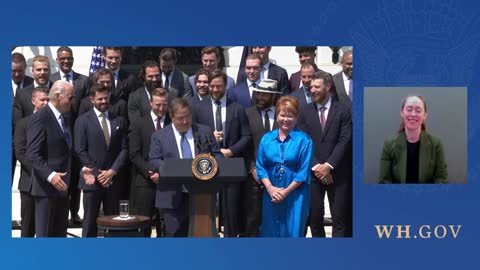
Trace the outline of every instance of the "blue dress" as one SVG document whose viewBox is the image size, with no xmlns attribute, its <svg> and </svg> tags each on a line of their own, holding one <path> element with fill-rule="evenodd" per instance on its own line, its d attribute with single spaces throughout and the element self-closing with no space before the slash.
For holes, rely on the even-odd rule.
<svg viewBox="0 0 480 270">
<path fill-rule="evenodd" d="M 292 181 L 304 182 L 293 191 L 280 203 L 272 203 L 271 198 L 265 188 L 263 198 L 262 221 L 260 231 L 260 236 L 265 237 L 303 237 L 309 209 L 310 193 L 311 159 L 312 159 L 313 147 L 312 141 L 307 134 L 295 128 L 290 133 L 283 142 L 280 141 L 277 129 L 265 134 L 261 140 L 258 150 L 256 165 L 258 179 L 268 178 L 274 186 L 287 188 Z"/>
</svg>

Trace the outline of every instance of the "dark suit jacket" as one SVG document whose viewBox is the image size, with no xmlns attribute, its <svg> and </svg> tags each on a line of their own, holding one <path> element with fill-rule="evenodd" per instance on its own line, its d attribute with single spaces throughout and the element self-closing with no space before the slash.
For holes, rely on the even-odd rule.
<svg viewBox="0 0 480 270">
<path fill-rule="evenodd" d="M 298 89 L 292 93 L 290 95 L 298 99 L 300 107 L 300 110 L 302 110 L 310 103 L 307 103 L 307 100 L 304 91 L 304 87 L 300 87 L 302 88 Z"/>
<path fill-rule="evenodd" d="M 188 79 L 188 75 L 187 75 L 176 67 L 175 67 L 173 71 L 173 73 L 169 88 L 169 99 L 170 101 L 177 97 L 187 97 L 185 98 L 192 96 L 192 90 Z"/>
<path fill-rule="evenodd" d="M 273 79 L 277 81 L 277 87 L 283 94 L 281 95 L 287 95 L 291 92 L 288 77 L 288 75 L 285 69 L 277 65 L 270 62 L 270 65 L 268 73 L 268 79 Z M 245 82 L 247 77 L 245 71 L 241 72 L 238 80 L 237 83 L 238 84 Z"/>
<path fill-rule="evenodd" d="M 127 105 L 126 101 L 120 98 L 111 96 L 110 98 L 110 102 L 108 110 L 109 112 L 126 119 L 128 114 L 127 111 Z M 88 96 L 81 100 L 79 111 L 79 116 L 93 109 L 93 105 L 91 101 L 89 96 Z"/>
<path fill-rule="evenodd" d="M 156 130 L 150 114 L 148 114 L 137 120 L 138 121 L 131 122 L 131 126 L 129 136 L 129 157 L 135 169 L 136 174 L 135 177 L 135 186 L 148 186 L 155 187 L 155 185 L 149 178 L 149 171 L 158 171 L 158 167 L 154 167 L 149 162 L 149 156 L 151 139 L 152 135 Z M 163 128 L 167 127 L 171 122 L 169 115 L 167 113 Z"/>
<path fill-rule="evenodd" d="M 25 76 L 24 80 L 23 81 L 23 88 L 27 88 L 25 87 L 32 85 L 34 81 L 34 79 L 33 78 L 29 76 Z M 13 103 L 14 96 L 12 95 L 12 105 Z M 12 87 L 12 93 L 13 95 L 13 90 L 14 90 Z"/>
<path fill-rule="evenodd" d="M 151 107 L 149 98 L 147 94 L 144 86 L 134 91 L 129 97 L 128 104 L 128 118 L 131 124 L 132 123 L 147 115 L 149 116 L 151 111 Z"/>
<path fill-rule="evenodd" d="M 162 160 L 167 159 L 179 159 L 180 157 L 178 150 L 172 125 L 169 125 L 152 134 L 149 156 L 149 161 L 152 167 L 158 169 Z M 155 206 L 158 208 L 172 209 L 178 207 L 182 199 L 181 185 L 174 183 L 168 183 L 162 182 L 161 175 L 157 188 Z M 206 136 L 210 136 L 212 144 L 212 155 L 218 158 L 222 157 L 219 146 L 213 138 L 212 131 L 206 126 L 193 123 L 192 126 L 192 130 L 193 134 L 199 134 L 199 137 L 202 143 L 206 143 Z M 199 149 L 195 148 L 195 155 L 199 154 Z"/>
<path fill-rule="evenodd" d="M 88 77 L 82 74 L 77 73 L 73 70 L 73 84 L 75 96 L 74 104 L 73 104 L 72 108 L 74 115 L 78 115 L 78 110 L 82 99 L 87 96 L 88 90 Z M 50 79 L 53 82 L 63 79 L 60 76 L 60 72 L 56 72 L 56 73 L 51 74 Z"/>
<path fill-rule="evenodd" d="M 27 158 L 31 163 L 32 168 L 31 172 L 32 176 L 32 195 L 37 196 L 58 197 L 67 195 L 67 192 L 60 192 L 51 184 L 47 180 L 48 176 L 53 172 L 67 172 L 63 179 L 68 188 L 70 181 L 71 146 L 68 145 L 63 132 L 53 112 L 48 105 L 43 108 L 31 116 L 27 128 L 27 147 L 26 154 Z"/>
<path fill-rule="evenodd" d="M 299 71 L 292 74 L 291 75 L 289 81 L 290 88 L 291 92 L 294 92 L 299 89 L 300 84 L 301 80 L 301 71 Z"/>
<path fill-rule="evenodd" d="M 346 88 L 343 81 L 343 74 L 342 76 L 343 71 L 340 72 L 333 75 L 333 80 L 336 90 L 337 97 L 340 102 L 346 105 L 351 109 L 352 105 L 352 103 L 347 93 Z"/>
<path fill-rule="evenodd" d="M 116 87 L 112 91 L 111 95 L 115 100 L 121 98 L 126 102 L 128 101 L 128 97 L 130 93 L 131 93 L 141 86 L 143 83 L 136 75 L 132 74 L 121 68 L 120 68 L 118 72 L 118 77 Z M 93 74 L 90 74 L 88 82 L 88 90 L 89 90 L 91 86 L 95 83 L 93 80 Z M 89 92 L 87 91 L 87 98 Z"/>
<path fill-rule="evenodd" d="M 113 186 L 124 179 L 121 170 L 127 162 L 128 156 L 128 147 L 127 143 L 128 125 L 125 119 L 109 112 L 109 119 L 111 128 L 110 141 L 109 145 L 106 144 L 101 126 L 93 109 L 92 110 L 80 116 L 75 123 L 75 152 L 79 160 L 82 167 L 93 168 L 95 177 L 99 174 L 98 170 L 105 170 L 112 169 L 118 173 L 113 179 Z M 96 180 L 95 185 L 87 185 L 82 177 L 79 182 L 79 188 L 86 190 L 96 190 L 102 188 Z"/>
<path fill-rule="evenodd" d="M 13 127 L 15 127 L 16 122 L 23 118 L 32 114 L 34 109 L 34 107 L 32 103 L 32 93 L 34 88 L 34 84 L 33 83 L 28 86 L 18 90 L 15 96 L 13 104 L 12 117 L 13 123 Z M 50 81 L 49 85 L 51 86 L 52 84 Z"/>
<path fill-rule="evenodd" d="M 195 84 L 195 75 L 191 76 L 189 78 L 190 88 L 191 86 L 193 96 L 196 96 L 198 93 Z M 234 87 L 235 86 L 235 82 L 233 78 L 229 76 L 227 76 L 227 81 L 226 90 L 227 90 Z"/>
<path fill-rule="evenodd" d="M 249 89 L 246 81 L 243 82 L 237 85 L 228 91 L 227 96 L 232 100 L 243 106 L 245 108 L 247 108 L 256 102 L 252 102 L 250 95 Z"/>
<path fill-rule="evenodd" d="M 234 157 L 244 157 L 249 148 L 251 141 L 251 134 L 244 108 L 239 104 L 233 101 L 227 99 L 225 124 L 223 141 L 220 148 L 230 149 L 233 153 Z M 212 102 L 211 98 L 206 98 L 195 104 L 193 108 L 193 122 L 209 126 L 211 130 L 215 130 L 215 127 L 213 115 Z"/>
<path fill-rule="evenodd" d="M 264 128 L 264 125 L 262 117 L 262 113 L 258 110 L 256 106 L 251 106 L 245 110 L 252 136 L 254 151 L 250 151 L 249 155 L 247 155 L 247 166 L 248 171 L 249 171 L 255 168 L 258 147 L 261 139 L 266 132 Z M 275 118 L 273 125 L 271 124 L 272 130 L 278 128 L 278 124 Z"/>
<path fill-rule="evenodd" d="M 13 138 L 13 142 L 16 156 L 18 160 L 21 164 L 21 172 L 18 185 L 18 189 L 21 191 L 30 193 L 32 184 L 31 177 L 31 162 L 27 159 L 26 154 L 27 139 L 26 137 L 27 125 L 30 119 L 30 116 L 28 116 L 18 121 Z"/>
<path fill-rule="evenodd" d="M 325 132 L 321 131 L 320 119 L 317 108 L 315 103 L 308 104 L 301 112 L 298 121 L 299 128 L 306 132 L 312 138 L 314 145 L 314 154 L 312 160 L 312 166 L 319 163 L 327 162 L 335 168 L 331 172 L 335 182 L 343 181 L 347 181 L 351 180 L 352 170 L 352 126 L 350 110 L 343 104 L 332 100 L 326 121 Z"/>
<path fill-rule="evenodd" d="M 448 176 L 447 167 L 444 156 L 443 145 L 439 139 L 424 131 L 422 131 L 420 135 L 419 166 L 419 183 L 448 183 L 447 176 Z M 402 132 L 385 141 L 382 153 L 380 165 L 380 174 L 379 179 L 380 183 L 406 183 L 407 149 L 407 143 L 405 133 Z"/>
</svg>

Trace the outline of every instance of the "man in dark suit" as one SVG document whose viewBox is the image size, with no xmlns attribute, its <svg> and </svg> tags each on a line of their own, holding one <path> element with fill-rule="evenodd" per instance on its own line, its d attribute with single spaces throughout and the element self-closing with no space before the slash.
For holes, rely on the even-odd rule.
<svg viewBox="0 0 480 270">
<path fill-rule="evenodd" d="M 151 138 L 153 133 L 172 123 L 168 114 L 168 92 L 161 88 L 156 88 L 151 92 L 150 99 L 150 105 L 151 109 L 149 114 L 144 116 L 136 121 L 131 122 L 129 138 L 129 156 L 135 171 L 134 184 L 132 187 L 133 192 L 134 206 L 133 212 L 137 214 L 147 216 L 153 218 L 156 213 L 159 217 L 159 221 L 156 225 L 157 233 L 157 237 L 163 236 L 164 232 L 164 227 L 162 215 L 155 207 L 155 200 L 156 188 L 159 178 L 158 168 L 152 166 L 149 162 L 149 157 Z M 151 228 L 145 231 L 145 236 L 150 237 L 151 233 Z M 129 101 L 133 100 L 133 93 Z"/>
<path fill-rule="evenodd" d="M 79 188 L 83 190 L 84 219 L 82 230 L 82 237 L 97 237 L 97 231 L 96 220 L 99 214 L 100 204 L 103 203 L 103 210 L 106 215 L 115 215 L 119 213 L 119 206 L 120 194 L 123 182 L 127 180 L 122 170 L 128 158 L 128 147 L 127 143 L 128 125 L 126 120 L 112 113 L 108 112 L 109 100 L 109 88 L 96 84 L 91 87 L 90 92 L 90 97 L 94 107 L 92 110 L 81 115 L 77 120 L 75 124 L 75 152 L 79 159 L 82 167 L 81 176 L 79 183 Z"/>
<path fill-rule="evenodd" d="M 206 126 L 194 123 L 192 125 L 192 110 L 190 105 L 185 99 L 177 98 L 169 103 L 169 113 L 172 120 L 171 124 L 157 131 L 152 135 L 150 148 L 149 159 L 150 163 L 153 168 L 159 168 L 162 160 L 167 159 L 191 158 L 200 153 L 194 143 L 194 134 L 197 134 L 202 143 L 206 143 L 207 137 L 212 138 L 212 131 Z M 189 197 L 180 184 L 162 182 L 161 174 L 156 193 L 155 206 L 161 209 L 164 215 L 167 236 L 172 237 L 186 237 L 188 233 L 188 209 Z M 221 158 L 219 147 L 215 140 L 211 139 L 212 145 L 212 154 L 217 158 Z"/>
<path fill-rule="evenodd" d="M 220 57 L 220 52 L 218 48 L 216 47 L 204 47 L 201 51 L 201 59 L 203 67 L 203 69 L 208 70 L 206 71 L 211 72 L 216 69 L 217 69 L 221 58 Z M 191 86 L 193 96 L 197 96 L 197 91 L 195 79 L 195 75 L 189 77 L 189 82 Z M 229 76 L 227 76 L 227 84 L 226 88 L 227 90 L 235 86 L 235 82 L 233 78 Z"/>
<path fill-rule="evenodd" d="M 161 50 L 159 57 L 162 74 L 162 78 L 163 88 L 167 90 L 169 94 L 170 101 L 177 97 L 183 97 L 187 98 L 193 96 L 191 87 L 187 75 L 175 66 L 177 60 L 176 55 L 176 50 L 172 48 L 165 48 Z"/>
<path fill-rule="evenodd" d="M 300 65 L 302 65 L 306 62 L 316 63 L 315 62 L 315 60 L 317 47 L 304 47 L 299 46 L 295 47 L 296 54 L 298 54 L 299 58 Z M 289 81 L 290 87 L 292 93 L 301 88 L 303 85 L 301 78 L 301 71 L 300 71 L 293 73 L 290 77 Z"/>
<path fill-rule="evenodd" d="M 37 237 L 66 237 L 68 225 L 68 216 L 69 198 L 67 194 L 70 183 L 71 170 L 70 172 L 72 141 L 71 130 L 63 114 L 67 113 L 71 108 L 74 96 L 73 86 L 69 83 L 62 81 L 57 81 L 53 85 L 49 94 L 50 102 L 49 104 L 32 115 L 27 127 L 27 146 L 26 155 L 32 166 L 31 172 L 32 178 L 32 194 L 35 199 L 35 229 Z"/>
<path fill-rule="evenodd" d="M 150 102 L 151 98 L 151 93 L 153 89 L 161 87 L 161 83 L 160 68 L 158 63 L 152 60 L 148 60 L 143 64 L 140 76 L 144 82 L 144 86 L 140 87 L 131 94 L 128 101 L 128 116 L 129 122 L 133 124 L 133 123 L 141 118 L 150 114 L 151 110 Z"/>
<path fill-rule="evenodd" d="M 199 69 L 194 76 L 194 82 L 196 86 L 196 94 L 188 99 L 191 105 L 192 104 L 198 102 L 209 96 L 209 85 L 208 83 L 209 73 L 210 72 L 205 69 Z"/>
<path fill-rule="evenodd" d="M 282 95 L 287 95 L 291 92 L 289 83 L 288 79 L 288 75 L 285 69 L 281 67 L 270 62 L 269 58 L 269 54 L 271 50 L 272 46 L 257 46 L 252 48 L 252 53 L 257 54 L 261 57 L 262 61 L 262 66 L 260 78 L 261 80 L 266 79 L 272 79 L 278 81 L 277 86 Z M 241 72 L 237 83 L 238 84 L 246 80 L 246 74 Z"/>
<path fill-rule="evenodd" d="M 32 167 L 30 162 L 26 157 L 25 152 L 26 154 L 27 138 L 26 140 L 27 124 L 31 118 L 28 116 L 19 121 L 16 126 L 15 133 L 13 139 L 14 147 L 16 152 L 16 156 L 21 164 L 21 171 L 18 186 L 20 192 L 21 206 L 21 237 L 35 237 L 35 203 L 34 198 L 31 194 L 32 185 L 31 174 L 31 169 Z M 48 101 L 48 89 L 46 88 L 38 87 L 33 90 L 32 95 L 32 102 L 34 106 L 34 113 L 47 105 Z"/>
<path fill-rule="evenodd" d="M 90 81 L 94 84 L 100 84 L 110 89 L 110 93 L 115 90 L 114 85 L 114 79 L 113 74 L 111 70 L 104 68 L 98 70 L 91 76 Z M 111 94 L 110 97 L 108 110 L 113 113 L 126 119 L 127 119 L 127 105 L 126 101 L 122 99 Z M 89 95 L 88 97 L 83 98 L 80 104 L 79 115 L 89 111 L 94 107 L 91 101 Z"/>
<path fill-rule="evenodd" d="M 136 76 L 121 68 L 123 49 L 120 47 L 103 47 L 103 53 L 105 60 L 106 68 L 113 72 L 113 76 L 114 84 L 114 88 L 111 93 L 111 101 L 116 101 L 121 98 L 127 103 L 130 94 L 142 85 L 140 81 Z"/>
<path fill-rule="evenodd" d="M 88 88 L 88 77 L 72 70 L 74 62 L 73 52 L 72 49 L 66 46 L 62 46 L 57 49 L 57 53 L 56 62 L 59 67 L 59 71 L 50 75 L 50 80 L 53 82 L 61 80 L 71 83 L 74 87 L 75 97 L 72 107 L 71 114 L 72 112 L 72 121 L 71 125 L 73 126 L 73 123 L 77 117 L 81 99 L 86 97 Z M 77 188 L 79 177 L 79 170 L 78 161 L 74 158 L 72 162 L 72 170 L 71 183 L 69 192 L 70 196 L 70 204 L 71 222 L 76 225 L 80 225 L 82 221 L 78 213 L 80 206 L 80 201 L 81 191 Z"/>
<path fill-rule="evenodd" d="M 334 195 L 331 207 L 333 222 L 333 237 L 351 237 L 352 233 L 351 221 L 352 207 L 351 189 L 352 185 L 352 129 L 350 109 L 345 105 L 332 99 L 329 90 L 333 83 L 329 74 L 324 72 L 318 72 L 313 75 L 311 89 L 313 102 L 305 107 L 299 117 L 298 126 L 312 138 L 314 145 L 314 154 L 312 160 L 312 173 L 316 177 L 312 178 L 311 189 L 310 218 L 310 225 L 313 237 L 325 237 L 323 218 L 324 214 L 324 199 L 326 191 Z"/>
<path fill-rule="evenodd" d="M 24 56 L 20 53 L 16 52 L 12 54 L 12 105 L 13 107 L 14 98 L 16 94 L 17 90 L 19 90 L 33 84 L 33 78 L 25 75 L 26 67 L 26 60 Z M 12 142 L 12 184 L 13 186 L 13 181 L 16 164 L 15 150 Z M 14 129 L 12 124 L 12 136 L 13 136 Z"/>
<path fill-rule="evenodd" d="M 193 121 L 197 123 L 207 125 L 213 130 L 214 138 L 220 145 L 222 154 L 225 158 L 236 157 L 244 157 L 251 143 L 251 135 L 244 109 L 241 105 L 235 102 L 228 100 L 225 94 L 225 89 L 227 80 L 226 75 L 223 71 L 218 69 L 209 74 L 209 84 L 210 98 L 206 98 L 199 102 L 194 104 L 193 113 Z M 224 215 L 225 233 L 225 237 L 237 237 L 240 232 L 240 227 L 243 221 L 239 220 L 241 205 L 240 201 L 241 195 L 240 183 L 234 183 L 222 188 L 221 194 L 222 200 L 222 211 Z"/>
<path fill-rule="evenodd" d="M 88 77 L 82 74 L 80 74 L 72 70 L 74 62 L 73 52 L 72 49 L 66 46 L 62 46 L 57 49 L 57 53 L 56 62 L 59 68 L 59 71 L 51 74 L 50 79 L 53 83 L 58 80 L 63 80 L 68 82 L 72 84 L 74 88 L 75 94 L 75 99 L 72 111 L 75 117 L 78 115 L 78 110 L 80 105 L 80 101 L 87 96 L 88 88 Z"/>
<path fill-rule="evenodd" d="M 301 111 L 305 106 L 306 106 L 312 102 L 311 92 L 310 90 L 312 77 L 315 72 L 319 71 L 318 67 L 314 63 L 310 62 L 306 62 L 302 64 L 300 72 L 301 72 L 301 76 L 302 86 L 298 90 L 291 93 L 291 97 L 292 96 L 298 99 L 300 106 Z"/>
<path fill-rule="evenodd" d="M 276 80 L 265 79 L 259 84 L 257 88 L 254 88 L 256 100 L 255 105 L 250 107 L 245 110 L 252 135 L 253 141 L 253 150 L 249 151 L 246 159 L 249 173 L 249 178 L 245 183 L 245 191 L 243 199 L 245 210 L 245 233 L 247 237 L 257 237 L 261 223 L 263 188 L 257 176 L 256 169 L 256 159 L 258 147 L 261 139 L 265 133 L 277 128 L 278 126 L 275 115 L 275 100 L 277 95 L 281 94 L 277 89 Z"/>
<path fill-rule="evenodd" d="M 338 98 L 340 102 L 346 105 L 350 108 L 352 107 L 353 93 L 353 54 L 352 49 L 344 53 L 341 61 L 342 71 L 338 73 L 333 76 L 333 81 L 335 85 Z"/>
<path fill-rule="evenodd" d="M 253 90 L 260 82 L 261 68 L 262 68 L 260 55 L 255 54 L 251 54 L 246 57 L 245 62 L 245 68 L 246 80 L 238 84 L 234 87 L 228 91 L 227 96 L 237 103 L 241 104 L 244 108 L 248 108 L 253 104 L 252 100 L 254 100 L 254 94 Z"/>
</svg>

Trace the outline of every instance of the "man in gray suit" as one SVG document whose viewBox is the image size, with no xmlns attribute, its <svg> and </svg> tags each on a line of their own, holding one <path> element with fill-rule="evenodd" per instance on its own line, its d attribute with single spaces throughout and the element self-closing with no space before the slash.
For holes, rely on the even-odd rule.
<svg viewBox="0 0 480 270">
<path fill-rule="evenodd" d="M 162 72 L 161 77 L 162 75 L 163 88 L 169 92 L 169 99 L 170 101 L 177 97 L 189 97 L 193 95 L 191 87 L 188 79 L 188 75 L 180 70 L 175 66 L 177 61 L 176 54 L 176 50 L 172 48 L 165 48 L 161 50 L 159 57 L 161 70 Z"/>
<path fill-rule="evenodd" d="M 339 101 L 348 106 L 351 110 L 353 98 L 353 54 L 352 50 L 348 50 L 350 51 L 345 52 L 342 58 L 341 63 L 342 67 L 342 71 L 338 73 L 333 76 L 333 81 L 336 88 L 337 96 Z"/>
</svg>

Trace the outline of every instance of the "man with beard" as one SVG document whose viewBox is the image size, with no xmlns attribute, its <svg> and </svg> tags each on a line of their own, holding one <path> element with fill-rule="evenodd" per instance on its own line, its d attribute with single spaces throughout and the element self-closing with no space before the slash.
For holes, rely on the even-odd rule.
<svg viewBox="0 0 480 270">
<path fill-rule="evenodd" d="M 326 190 L 333 195 L 333 205 L 331 205 L 333 224 L 333 237 L 351 237 L 352 233 L 351 221 L 352 209 L 351 189 L 352 185 L 352 129 L 350 109 L 343 103 L 333 100 L 329 91 L 333 83 L 330 74 L 320 71 L 313 74 L 311 83 L 312 103 L 307 105 L 301 112 L 298 121 L 298 126 L 312 138 L 314 145 L 314 151 L 312 161 L 312 170 L 313 176 L 310 189 L 311 198 L 310 209 L 310 226 L 313 237 L 325 237 L 324 222 L 324 199 Z"/>
<path fill-rule="evenodd" d="M 301 66 L 306 62 L 315 63 L 315 60 L 317 47 L 306 47 L 296 46 L 295 50 L 299 57 L 299 61 Z M 304 86 L 302 81 L 301 78 L 301 71 L 300 71 L 293 73 L 290 77 L 289 82 L 292 93 Z"/>
<path fill-rule="evenodd" d="M 310 89 L 312 77 L 314 73 L 318 71 L 318 67 L 314 63 L 310 62 L 306 62 L 302 64 L 300 72 L 301 82 L 302 80 L 302 86 L 296 91 L 290 95 L 298 99 L 300 106 L 301 111 L 304 107 L 312 102 L 311 92 Z"/>
<path fill-rule="evenodd" d="M 131 189 L 133 204 L 133 212 L 137 214 L 147 216 L 153 218 L 156 213 L 159 218 L 156 228 L 157 237 L 165 236 L 162 212 L 155 209 L 155 200 L 156 188 L 159 178 L 158 168 L 153 167 L 149 162 L 149 157 L 151 138 L 153 133 L 160 130 L 172 122 L 168 114 L 168 93 L 165 89 L 159 88 L 155 88 L 150 94 L 150 104 L 151 110 L 149 114 L 144 116 L 136 121 L 131 122 L 129 138 L 129 156 L 132 163 L 135 173 Z M 150 228 L 145 231 L 145 237 L 150 237 L 151 233 Z M 131 95 L 129 102 L 131 101 L 136 92 Z"/>
<path fill-rule="evenodd" d="M 244 109 L 241 105 L 233 101 L 229 100 L 225 94 L 226 89 L 227 77 L 225 73 L 218 69 L 209 74 L 209 86 L 210 98 L 205 98 L 201 101 L 194 104 L 193 113 L 193 122 L 209 126 L 211 130 L 214 130 L 213 134 L 216 141 L 220 146 L 222 154 L 225 158 L 236 157 L 244 157 L 251 143 L 251 135 Z M 222 188 L 221 194 L 225 228 L 225 237 L 237 237 L 240 232 L 240 227 L 241 223 L 240 216 L 240 207 L 241 191 L 239 183 L 233 183 Z"/>
<path fill-rule="evenodd" d="M 240 104 L 245 108 L 250 107 L 255 101 L 253 89 L 260 83 L 261 67 L 261 57 L 256 54 L 251 54 L 246 57 L 245 62 L 245 68 L 246 80 L 238 84 L 233 88 L 229 90 L 228 97 Z"/>
<path fill-rule="evenodd" d="M 176 65 L 177 59 L 176 54 L 176 50 L 172 48 L 165 48 L 161 50 L 159 57 L 163 87 L 165 89 L 169 92 L 169 97 L 170 101 L 177 97 L 182 97 L 187 98 L 193 96 L 191 87 L 188 79 L 188 75 L 181 71 Z"/>
<path fill-rule="evenodd" d="M 335 85 L 338 98 L 338 100 L 346 105 L 351 109 L 352 105 L 353 97 L 353 52 L 354 51 L 350 50 L 344 53 L 341 61 L 342 71 L 338 73 L 333 76 L 333 81 Z"/>
<path fill-rule="evenodd" d="M 126 119 L 127 119 L 127 104 L 124 99 L 114 97 L 111 93 L 114 89 L 114 79 L 113 74 L 110 70 L 105 68 L 101 68 L 94 73 L 91 77 L 91 81 L 93 81 L 93 84 L 100 84 L 109 89 L 110 96 L 109 101 L 108 111 L 113 113 Z M 92 103 L 89 96 L 83 98 L 80 104 L 79 115 L 81 115 L 86 112 L 90 111 L 93 107 Z"/>
<path fill-rule="evenodd" d="M 275 115 L 275 100 L 277 95 L 281 94 L 277 89 L 277 83 L 275 80 L 265 79 L 257 87 L 253 89 L 256 93 L 256 100 L 255 105 L 246 109 L 246 113 L 253 139 L 253 147 L 247 156 L 247 168 L 249 172 L 249 178 L 245 183 L 244 204 L 246 217 L 245 218 L 246 223 L 245 228 L 246 237 L 257 237 L 261 222 L 261 218 L 263 187 L 257 178 L 256 165 L 256 160 L 257 152 L 260 141 L 264 134 L 278 127 Z"/>
<path fill-rule="evenodd" d="M 119 201 L 121 194 L 121 189 L 127 179 L 125 179 L 125 173 L 121 171 L 126 163 L 128 156 L 128 148 L 127 141 L 128 125 L 126 120 L 108 111 L 109 101 L 109 88 L 95 83 L 90 90 L 90 98 L 93 105 L 93 109 L 85 113 L 78 118 L 75 124 L 75 151 L 80 161 L 82 167 L 79 188 L 83 190 L 84 220 L 82 228 L 82 237 L 96 237 L 97 233 L 96 218 L 98 217 L 101 203 L 103 203 L 103 210 L 105 215 L 118 215 L 119 211 Z"/>
<path fill-rule="evenodd" d="M 56 63 L 58 64 L 59 70 L 58 72 L 51 74 L 50 79 L 53 82 L 60 80 L 66 81 L 72 84 L 74 88 L 75 94 L 75 100 L 73 104 L 72 111 L 75 117 L 78 115 L 78 110 L 82 99 L 87 96 L 88 86 L 88 77 L 84 75 L 78 73 L 72 70 L 74 62 L 73 52 L 71 48 L 64 46 L 57 48 L 57 52 Z"/>
<path fill-rule="evenodd" d="M 218 48 L 216 47 L 204 47 L 201 51 L 201 59 L 203 67 L 203 69 L 207 70 L 208 72 L 212 72 L 213 70 L 218 69 L 218 65 L 220 61 L 220 52 Z M 195 79 L 196 75 L 189 77 L 189 82 L 192 88 L 193 94 L 194 97 L 197 93 L 197 91 Z M 226 88 L 227 90 L 235 86 L 235 82 L 233 78 L 229 76 L 227 76 L 227 84 Z"/>
<path fill-rule="evenodd" d="M 200 101 L 204 98 L 209 95 L 209 86 L 208 82 L 209 76 L 209 71 L 205 69 L 201 69 L 194 74 L 194 78 L 196 89 L 194 96 L 193 96 L 189 98 L 189 102 L 192 104 Z"/>
<path fill-rule="evenodd" d="M 290 92 L 290 87 L 288 79 L 288 75 L 285 69 L 277 65 L 270 62 L 269 56 L 272 46 L 253 46 L 252 49 L 252 53 L 260 56 L 262 64 L 261 63 L 260 80 L 267 79 L 272 79 L 277 81 L 277 86 L 282 95 L 288 95 Z M 237 82 L 238 83 L 242 82 L 246 80 L 246 73 L 241 73 Z"/>
<path fill-rule="evenodd" d="M 128 101 L 128 118 L 131 124 L 137 121 L 144 116 L 149 115 L 152 108 L 149 101 L 151 100 L 151 93 L 153 89 L 161 87 L 160 67 L 158 63 L 152 60 L 147 60 L 143 65 L 141 70 L 140 75 L 144 82 L 144 86 L 140 87 L 131 94 Z"/>
</svg>

